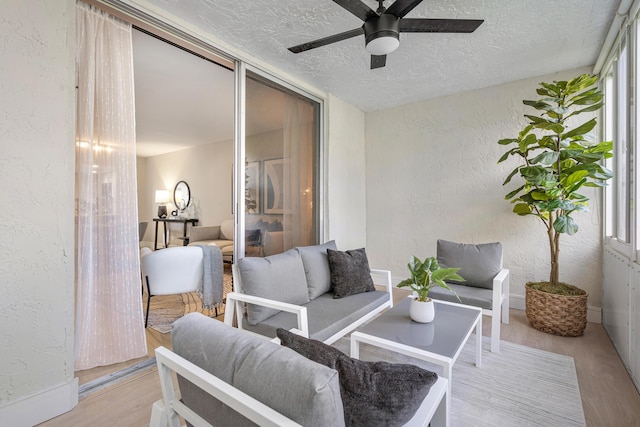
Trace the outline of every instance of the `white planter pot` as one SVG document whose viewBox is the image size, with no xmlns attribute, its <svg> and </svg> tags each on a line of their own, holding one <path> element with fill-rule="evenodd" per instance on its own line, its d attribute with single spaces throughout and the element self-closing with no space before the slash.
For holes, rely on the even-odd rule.
<svg viewBox="0 0 640 427">
<path fill-rule="evenodd" d="M 422 323 L 428 323 L 433 321 L 435 314 L 435 310 L 433 301 L 423 302 L 413 299 L 410 303 L 410 315 L 411 319 L 417 322 Z"/>
</svg>

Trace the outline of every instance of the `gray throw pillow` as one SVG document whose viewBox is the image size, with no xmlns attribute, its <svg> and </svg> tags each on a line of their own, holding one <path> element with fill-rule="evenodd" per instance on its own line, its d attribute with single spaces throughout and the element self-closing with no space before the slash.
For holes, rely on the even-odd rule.
<svg viewBox="0 0 640 427">
<path fill-rule="evenodd" d="M 437 374 L 409 364 L 396 364 L 385 362 L 367 362 L 351 358 L 335 348 L 318 341 L 306 338 L 279 328 L 277 334 L 282 344 L 311 360 L 338 371 L 340 387 L 345 417 L 345 425 L 350 426 L 400 426 L 408 422 L 413 416 L 437 379 Z"/>
<path fill-rule="evenodd" d="M 309 300 L 305 272 L 299 252 L 293 249 L 283 253 L 265 257 L 246 257 L 238 260 L 238 267 L 241 277 L 244 293 L 250 295 L 256 296 L 293 304 L 307 304 Z M 251 325 L 255 325 L 280 312 L 279 310 L 273 309 L 252 304 L 247 305 L 247 320 Z"/>
<path fill-rule="evenodd" d="M 300 253 L 305 271 L 309 295 L 309 299 L 312 300 L 330 291 L 331 289 L 331 282 L 330 271 L 327 254 L 327 249 L 337 250 L 336 244 L 333 240 L 321 245 L 298 247 L 297 249 Z"/>
<path fill-rule="evenodd" d="M 375 291 L 375 287 L 370 274 L 370 270 L 365 250 L 366 249 L 362 248 L 344 252 L 330 249 L 326 249 L 330 268 L 331 286 L 334 292 L 334 298 L 340 298 L 364 292 Z"/>
<path fill-rule="evenodd" d="M 447 268 L 460 268 L 458 274 L 464 278 L 465 282 L 450 281 L 451 283 L 462 284 L 468 286 L 490 289 L 493 289 L 493 279 L 500 271 L 502 267 L 502 246 L 500 242 L 480 244 L 463 244 L 439 239 L 437 242 L 437 259 L 439 266 Z"/>
</svg>

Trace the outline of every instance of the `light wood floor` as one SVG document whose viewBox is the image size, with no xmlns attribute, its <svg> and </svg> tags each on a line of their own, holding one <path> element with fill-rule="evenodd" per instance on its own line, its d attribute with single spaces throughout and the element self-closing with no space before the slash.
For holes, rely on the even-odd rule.
<svg viewBox="0 0 640 427">
<path fill-rule="evenodd" d="M 510 313 L 510 325 L 502 325 L 501 339 L 507 341 L 574 357 L 587 427 L 623 427 L 640 426 L 640 397 L 601 324 L 589 323 L 583 336 L 575 338 L 558 337 L 535 330 L 529 326 L 523 311 L 512 309 Z M 122 381 L 111 387 L 94 393 L 81 400 L 78 406 L 71 411 L 41 425 L 50 427 L 117 426 L 148 426 L 152 402 L 162 398 L 157 372 L 154 367 L 135 377 Z M 148 328 L 147 339 L 151 354 L 157 346 L 162 345 L 170 348 L 170 334 L 162 334 Z M 79 373 L 80 384 L 114 370 L 112 368 L 98 368 Z M 483 332 L 485 336 L 490 334 L 490 318 L 484 317 L 483 322 Z M 405 296 L 404 290 L 397 290 L 393 298 L 399 300 Z"/>
</svg>

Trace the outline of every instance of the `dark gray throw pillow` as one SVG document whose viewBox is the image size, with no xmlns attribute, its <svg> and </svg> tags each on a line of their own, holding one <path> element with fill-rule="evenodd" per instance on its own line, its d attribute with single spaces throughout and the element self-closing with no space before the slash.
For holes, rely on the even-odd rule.
<svg viewBox="0 0 640 427">
<path fill-rule="evenodd" d="M 375 291 L 375 287 L 370 274 L 370 270 L 366 254 L 365 249 L 361 249 L 349 250 L 345 252 L 331 249 L 327 249 L 327 253 L 330 270 L 331 286 L 334 293 L 334 298 L 340 298 L 364 292 Z"/>
<path fill-rule="evenodd" d="M 316 340 L 308 339 L 283 329 L 278 328 L 277 335 L 283 345 L 313 361 L 336 370 L 338 375 L 345 416 L 345 425 L 350 426 L 399 426 L 407 423 L 413 416 L 437 379 L 437 374 L 409 364 L 395 364 L 384 362 L 367 362 L 351 358 L 337 349 Z"/>
</svg>

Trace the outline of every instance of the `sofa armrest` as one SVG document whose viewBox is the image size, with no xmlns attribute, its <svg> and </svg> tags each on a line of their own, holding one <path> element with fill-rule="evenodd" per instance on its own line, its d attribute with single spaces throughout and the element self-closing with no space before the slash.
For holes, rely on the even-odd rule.
<svg viewBox="0 0 640 427">
<path fill-rule="evenodd" d="M 210 395 L 250 420 L 260 425 L 271 426 L 300 426 L 297 423 L 257 400 L 173 352 L 163 347 L 159 347 L 155 351 L 162 392 L 163 400 L 154 402 L 150 426 L 167 426 L 176 427 L 180 425 L 178 414 L 194 425 L 209 426 L 210 424 L 187 406 L 176 396 L 171 372 L 175 372 Z"/>
<path fill-rule="evenodd" d="M 384 285 L 386 289 L 389 294 L 389 296 L 391 303 L 390 307 L 393 307 L 393 298 L 392 289 L 393 289 L 391 277 L 391 270 L 375 269 L 370 269 L 370 271 L 375 284 L 375 278 L 380 277 L 384 278 Z"/>
<path fill-rule="evenodd" d="M 238 329 L 242 329 L 242 318 L 243 316 L 242 303 L 246 303 L 253 304 L 288 312 L 295 314 L 297 319 L 297 328 L 304 337 L 309 338 L 309 327 L 306 307 L 255 296 L 235 292 L 226 295 L 226 304 L 224 322 L 233 326 L 234 314 Z"/>
<path fill-rule="evenodd" d="M 509 280 L 509 269 L 503 269 L 493 278 L 493 294 L 492 296 L 494 303 L 495 310 L 500 310 L 500 306 L 502 306 L 502 323 L 509 324 L 509 295 L 510 291 Z"/>
<path fill-rule="evenodd" d="M 220 226 L 196 226 L 191 228 L 189 234 L 189 238 L 190 242 L 194 242 L 206 240 L 219 240 Z"/>
</svg>

